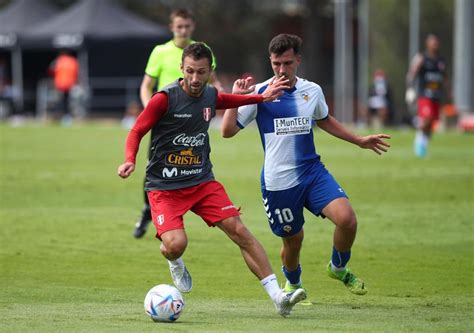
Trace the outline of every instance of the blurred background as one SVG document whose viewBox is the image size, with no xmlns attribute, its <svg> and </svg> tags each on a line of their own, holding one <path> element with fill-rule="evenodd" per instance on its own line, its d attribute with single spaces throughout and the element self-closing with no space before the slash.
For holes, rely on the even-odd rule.
<svg viewBox="0 0 474 333">
<path fill-rule="evenodd" d="M 79 80 L 71 91 L 70 101 L 74 117 L 81 119 L 120 119 L 131 107 L 136 108 L 139 101 L 139 88 L 149 54 L 155 45 L 166 42 L 172 37 L 168 29 L 169 15 L 174 8 L 185 7 L 194 11 L 197 24 L 193 39 L 204 41 L 212 47 L 217 59 L 217 75 L 228 92 L 234 79 L 250 74 L 261 82 L 272 75 L 267 49 L 268 43 L 275 34 L 286 32 L 300 35 L 304 39 L 303 61 L 298 74 L 321 85 L 332 113 L 342 122 L 367 126 L 367 105 L 374 73 L 382 73 L 389 83 L 391 96 L 391 107 L 386 126 L 412 126 L 413 111 L 405 100 L 406 85 L 405 80 L 411 58 L 424 48 L 424 39 L 428 33 L 438 34 L 441 44 L 440 54 L 446 59 L 450 90 L 444 101 L 443 123 L 444 127 L 457 126 L 461 118 L 472 119 L 474 100 L 473 30 L 474 0 L 242 0 L 238 1 L 206 0 L 0 0 L 0 119 L 16 124 L 32 119 L 42 121 L 50 119 L 58 99 L 51 77 L 51 65 L 60 50 L 66 49 L 77 58 L 79 65 Z"/>
</svg>

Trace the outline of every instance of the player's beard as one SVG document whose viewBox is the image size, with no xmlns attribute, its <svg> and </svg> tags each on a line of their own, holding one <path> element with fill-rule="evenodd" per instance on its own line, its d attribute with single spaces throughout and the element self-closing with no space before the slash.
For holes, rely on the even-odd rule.
<svg viewBox="0 0 474 333">
<path fill-rule="evenodd" d="M 195 97 L 197 97 L 201 95 L 203 91 L 204 87 L 204 84 L 201 82 L 196 82 L 192 83 L 191 81 L 185 79 L 185 83 L 190 94 L 191 95 Z"/>
</svg>

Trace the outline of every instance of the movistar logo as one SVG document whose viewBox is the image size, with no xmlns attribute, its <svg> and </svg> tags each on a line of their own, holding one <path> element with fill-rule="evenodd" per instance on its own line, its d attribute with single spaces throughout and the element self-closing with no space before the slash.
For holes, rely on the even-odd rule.
<svg viewBox="0 0 474 333">
<path fill-rule="evenodd" d="M 162 176 L 165 178 L 169 178 L 174 177 L 178 175 L 178 171 L 176 167 L 169 169 L 165 167 L 162 172 Z"/>
</svg>

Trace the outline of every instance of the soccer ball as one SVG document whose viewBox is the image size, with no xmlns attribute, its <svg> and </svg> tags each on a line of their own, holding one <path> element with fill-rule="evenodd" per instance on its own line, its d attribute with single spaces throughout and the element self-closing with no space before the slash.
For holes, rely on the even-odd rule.
<svg viewBox="0 0 474 333">
<path fill-rule="evenodd" d="M 165 284 L 161 284 L 150 289 L 146 295 L 144 303 L 145 312 L 149 315 L 152 320 L 156 322 L 175 322 L 180 316 L 184 307 L 184 300 L 180 292 L 175 287 Z"/>
</svg>

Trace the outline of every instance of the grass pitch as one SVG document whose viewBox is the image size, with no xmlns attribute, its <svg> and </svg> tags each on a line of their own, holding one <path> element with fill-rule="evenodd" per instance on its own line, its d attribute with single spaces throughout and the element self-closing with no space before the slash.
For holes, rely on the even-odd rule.
<svg viewBox="0 0 474 333">
<path fill-rule="evenodd" d="M 307 215 L 306 236 L 302 253 L 303 281 L 313 305 L 296 307 L 289 318 L 279 318 L 263 289 L 247 269 L 237 248 L 216 228 L 210 229 L 196 215 L 185 216 L 189 245 L 184 258 L 194 280 L 193 292 L 185 296 L 186 305 L 182 317 L 174 324 L 155 324 L 143 312 L 143 298 L 148 289 L 159 283 L 172 283 L 166 263 L 159 253 L 159 242 L 153 238 L 152 230 L 140 241 L 132 237 L 133 226 L 142 204 L 141 190 L 147 138 L 143 141 L 137 171 L 128 181 L 116 177 L 116 168 L 123 159 L 123 145 L 127 131 L 111 126 L 85 125 L 69 128 L 28 126 L 20 128 L 0 126 L 0 332 L 147 332 L 164 331 L 187 332 L 292 332 L 346 331 L 363 332 L 440 331 L 473 331 L 474 185 L 474 136 L 452 133 L 435 135 L 428 158 L 421 160 L 414 157 L 411 148 L 414 132 L 388 131 L 393 137 L 391 152 L 381 157 L 316 131 L 316 146 L 325 164 L 347 192 L 358 215 L 359 231 L 350 266 L 367 284 L 370 293 L 363 297 L 350 294 L 343 285 L 325 276 L 325 268 L 331 253 L 333 227 L 330 222 Z M 259 189 L 259 176 L 263 154 L 257 131 L 249 128 L 232 139 L 221 139 L 216 131 L 212 132 L 212 158 L 217 179 L 223 182 L 236 205 L 242 206 L 243 220 L 266 249 L 279 280 L 283 282 L 279 259 L 280 240 L 272 235 L 265 219 Z"/>
</svg>

